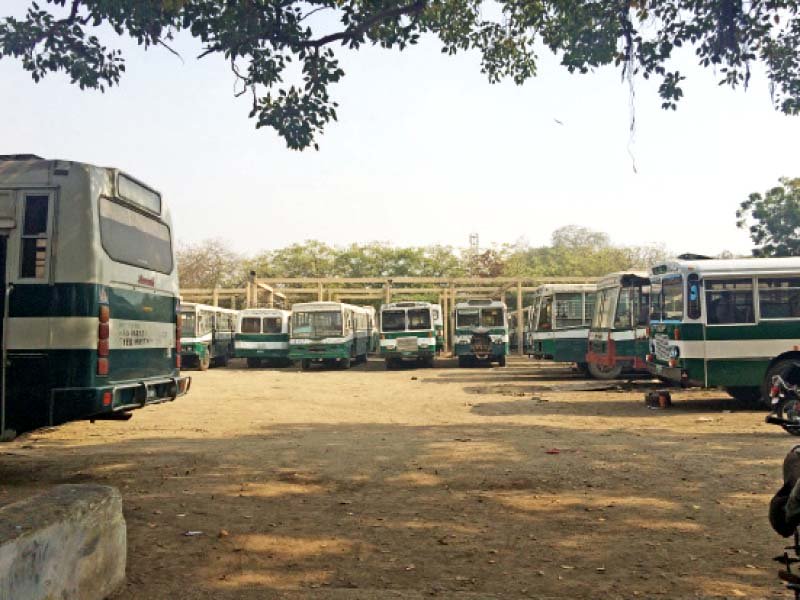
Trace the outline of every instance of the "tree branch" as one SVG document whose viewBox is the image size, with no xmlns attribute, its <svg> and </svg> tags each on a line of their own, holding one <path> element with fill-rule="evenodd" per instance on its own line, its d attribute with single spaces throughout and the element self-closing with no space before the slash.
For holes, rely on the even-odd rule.
<svg viewBox="0 0 800 600">
<path fill-rule="evenodd" d="M 301 47 L 312 48 L 319 48 L 326 45 L 340 40 L 342 41 L 351 40 L 361 36 L 375 25 L 386 19 L 398 17 L 403 15 L 421 12 L 425 8 L 426 0 L 417 0 L 410 4 L 403 5 L 374 14 L 356 26 L 343 31 L 327 35 L 317 39 L 300 42 L 297 45 Z"/>
</svg>

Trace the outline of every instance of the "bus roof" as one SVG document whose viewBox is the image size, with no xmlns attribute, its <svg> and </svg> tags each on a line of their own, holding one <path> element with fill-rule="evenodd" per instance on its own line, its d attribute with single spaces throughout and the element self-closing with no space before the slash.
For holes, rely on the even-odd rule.
<svg viewBox="0 0 800 600">
<path fill-rule="evenodd" d="M 487 299 L 472 299 L 465 301 L 456 303 L 455 308 L 482 308 L 489 307 L 506 309 L 506 304 L 500 301 Z"/>
<path fill-rule="evenodd" d="M 286 316 L 291 315 L 291 311 L 282 309 L 270 308 L 247 308 L 239 311 L 240 315 L 244 317 L 249 316 Z"/>
<path fill-rule="evenodd" d="M 606 275 L 599 280 L 597 284 L 597 289 L 629 285 L 633 283 L 649 283 L 649 274 L 645 271 L 622 271 Z"/>
<path fill-rule="evenodd" d="M 181 312 L 193 311 L 199 309 L 210 311 L 223 313 L 238 314 L 239 310 L 230 309 L 199 303 L 181 302 L 179 308 Z"/>
<path fill-rule="evenodd" d="M 779 258 L 748 258 L 726 259 L 692 260 L 678 260 L 668 261 L 652 267 L 651 272 L 654 276 L 662 276 L 668 273 L 696 273 L 704 275 L 724 275 L 747 274 L 795 274 L 800 273 L 800 257 L 783 257 Z"/>
<path fill-rule="evenodd" d="M 295 303 L 292 307 L 292 312 L 303 311 L 311 312 L 312 311 L 323 311 L 340 310 L 344 308 L 348 308 L 357 312 L 369 312 L 363 307 L 340 302 L 328 301 L 314 301 L 316 302 L 300 303 Z"/>
<path fill-rule="evenodd" d="M 439 306 L 438 304 L 434 304 L 429 302 L 421 301 L 400 301 L 402 302 L 397 302 L 385 304 L 381 304 L 381 310 L 390 309 L 420 308 L 433 307 Z"/>
<path fill-rule="evenodd" d="M 564 292 L 595 292 L 598 286 L 594 283 L 590 284 L 573 284 L 567 283 L 565 284 L 545 284 L 538 287 L 534 292 L 536 295 L 546 295 Z"/>
</svg>

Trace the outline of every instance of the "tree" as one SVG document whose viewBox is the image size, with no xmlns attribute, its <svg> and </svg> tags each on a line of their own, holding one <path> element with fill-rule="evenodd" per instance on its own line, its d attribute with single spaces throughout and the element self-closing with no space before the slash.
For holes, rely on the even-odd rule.
<svg viewBox="0 0 800 600">
<path fill-rule="evenodd" d="M 192 245 L 180 245 L 177 251 L 177 255 L 180 286 L 184 288 L 199 288 L 234 287 L 240 285 L 246 278 L 242 257 L 232 251 L 224 241 L 217 239 L 211 239 Z"/>
<path fill-rule="evenodd" d="M 737 211 L 737 227 L 749 229 L 751 239 L 756 246 L 752 251 L 754 256 L 767 257 L 796 256 L 800 255 L 800 179 L 780 178 L 780 185 L 768 190 L 763 196 L 759 193 L 753 193 L 742 203 Z"/>
<path fill-rule="evenodd" d="M 37 82 L 51 72 L 64 71 L 79 87 L 103 90 L 118 83 L 126 67 L 121 52 L 106 45 L 111 32 L 132 38 L 145 47 L 168 46 L 178 32 L 186 31 L 204 45 L 200 57 L 218 55 L 225 58 L 240 85 L 236 94 L 252 96 L 251 115 L 258 127 L 273 127 L 293 150 L 312 145 L 328 123 L 336 118 L 336 104 L 327 89 L 344 75 L 333 48 L 356 50 L 367 44 L 402 50 L 425 34 L 438 37 L 446 54 L 473 49 L 481 53 L 481 70 L 492 83 L 508 77 L 519 85 L 537 73 L 537 48 L 544 46 L 559 56 L 566 70 L 582 73 L 613 64 L 630 83 L 635 75 L 660 78 L 659 92 L 663 107 L 674 109 L 683 94 L 681 83 L 686 77 L 670 64 L 674 52 L 683 46 L 693 47 L 698 62 L 719 76 L 721 85 L 748 86 L 752 64 L 759 61 L 766 71 L 775 106 L 789 115 L 800 112 L 800 13 L 797 0 L 619 0 L 615 1 L 579 0 L 225 0 L 48 0 L 45 6 L 32 2 L 24 18 L 0 19 L 0 57 L 16 57 Z"/>
</svg>

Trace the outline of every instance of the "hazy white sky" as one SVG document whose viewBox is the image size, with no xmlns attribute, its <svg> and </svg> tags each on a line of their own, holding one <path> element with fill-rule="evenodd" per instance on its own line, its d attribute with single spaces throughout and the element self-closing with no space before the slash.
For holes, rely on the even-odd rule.
<svg viewBox="0 0 800 600">
<path fill-rule="evenodd" d="M 690 76 L 677 112 L 662 112 L 653 82 L 636 82 L 636 133 L 629 145 L 629 90 L 612 68 L 587 76 L 567 74 L 548 53 L 542 53 L 539 76 L 523 86 L 487 84 L 475 55 L 444 56 L 433 39 L 402 53 L 372 48 L 355 53 L 340 52 L 346 77 L 330 91 L 340 103 L 339 118 L 320 140 L 320 151 L 291 152 L 271 129 L 256 130 L 248 117 L 248 99 L 233 99 L 233 78 L 222 59 L 195 60 L 199 46 L 186 37 L 175 43 L 185 63 L 160 48 L 145 52 L 130 43 L 111 38 L 107 41 L 125 51 L 128 70 L 119 86 L 103 94 L 80 91 L 59 74 L 36 85 L 15 60 L 0 60 L 3 118 L 0 153 L 32 152 L 45 157 L 77 160 L 120 167 L 161 190 L 172 209 L 177 238 L 188 243 L 212 236 L 229 240 L 235 249 L 249 253 L 311 239 L 340 244 L 378 240 L 403 245 L 447 244 L 466 246 L 470 232 L 479 232 L 482 246 L 524 238 L 534 245 L 546 243 L 555 228 L 574 223 L 607 232 L 619 244 L 663 243 L 676 252 L 749 252 L 748 234 L 735 226 L 735 208 L 751 192 L 771 188 L 780 176 L 800 176 L 797 147 L 800 136 L 800 118 L 785 117 L 772 109 L 765 79 L 756 75 L 748 92 L 717 88 L 715 74 L 693 67 L 691 57 L 679 69 Z M 27 0 L 7 0 L 2 4 L 18 11 L 30 4 Z"/>
</svg>

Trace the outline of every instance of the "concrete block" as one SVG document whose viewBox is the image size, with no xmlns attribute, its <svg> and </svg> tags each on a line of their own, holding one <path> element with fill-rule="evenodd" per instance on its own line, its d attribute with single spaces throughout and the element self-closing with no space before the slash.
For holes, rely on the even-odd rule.
<svg viewBox="0 0 800 600">
<path fill-rule="evenodd" d="M 97 485 L 60 485 L 45 493 L 26 500 L 0 508 L 0 600 L 101 600 L 108 597 L 124 582 L 126 561 L 126 526 L 122 510 L 122 497 L 116 488 Z"/>
</svg>

